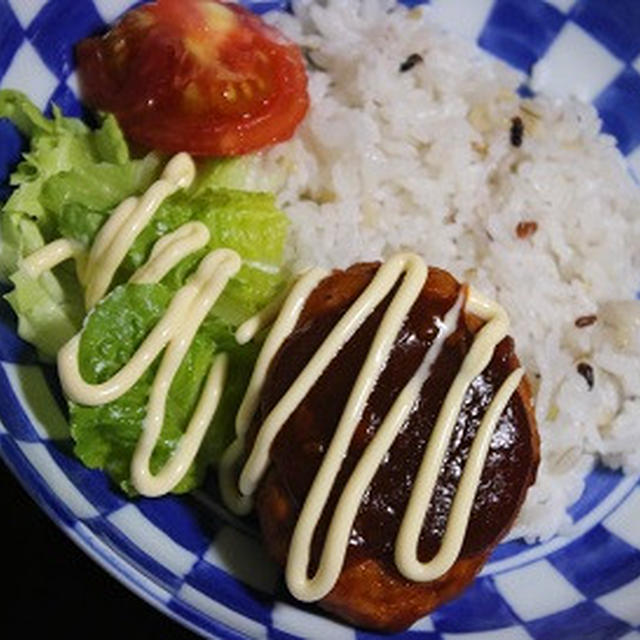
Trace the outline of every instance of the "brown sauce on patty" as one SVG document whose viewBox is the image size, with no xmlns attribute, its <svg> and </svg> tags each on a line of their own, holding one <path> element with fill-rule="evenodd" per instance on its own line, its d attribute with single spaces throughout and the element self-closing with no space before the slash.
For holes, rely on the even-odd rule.
<svg viewBox="0 0 640 640">
<path fill-rule="evenodd" d="M 360 506 L 352 531 L 344 568 L 374 557 L 388 572 L 397 574 L 393 557 L 395 540 L 415 477 L 440 408 L 483 321 L 462 312 L 455 332 L 449 337 L 416 404 L 376 474 Z M 284 425 L 272 446 L 270 480 L 276 479 L 289 504 L 278 527 L 278 536 L 289 537 L 370 347 L 374 335 L 395 290 L 384 299 L 334 359 Z M 461 287 L 448 273 L 431 267 L 425 287 L 407 317 L 362 416 L 314 536 L 310 572 L 314 572 L 333 510 L 347 479 L 403 386 L 414 374 L 436 336 L 438 323 L 455 303 Z M 496 426 L 460 556 L 473 556 L 493 547 L 508 529 L 534 477 L 537 464 L 537 438 L 532 433 L 529 393 L 514 393 Z M 308 299 L 296 327 L 273 359 L 248 440 L 249 448 L 261 422 L 293 382 L 343 314 L 373 278 L 378 267 L 378 263 L 358 265 L 324 279 Z M 423 562 L 435 556 L 444 532 L 451 504 L 472 443 L 483 416 L 500 385 L 518 365 L 511 337 L 499 342 L 489 366 L 474 381 L 465 396 L 420 537 L 418 557 Z M 274 515 L 260 513 L 265 529 L 273 532 L 273 523 L 263 522 Z M 283 547 L 282 540 L 274 546 Z"/>
</svg>

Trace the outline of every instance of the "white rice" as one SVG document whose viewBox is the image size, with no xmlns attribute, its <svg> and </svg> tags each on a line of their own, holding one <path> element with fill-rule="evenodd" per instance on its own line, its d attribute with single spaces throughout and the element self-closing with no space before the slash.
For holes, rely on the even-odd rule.
<svg viewBox="0 0 640 640">
<path fill-rule="evenodd" d="M 562 103 L 543 97 L 522 101 L 515 92 L 523 77 L 469 44 L 444 33 L 429 22 L 429 8 L 411 11 L 384 0 L 331 0 L 323 7 L 318 2 L 294 1 L 295 17 L 279 14 L 269 18 L 304 47 L 320 70 L 310 71 L 311 111 L 294 139 L 272 151 L 269 160 L 291 169 L 279 200 L 292 221 L 291 261 L 297 270 L 314 263 L 342 267 L 358 261 L 383 258 L 399 250 L 412 250 L 497 299 L 510 313 L 517 349 L 535 390 L 535 406 L 542 443 L 542 464 L 515 529 L 532 541 L 568 530 L 567 507 L 581 495 L 586 474 L 598 461 L 629 473 L 640 470 L 640 302 L 633 300 L 640 285 L 640 191 L 628 173 L 612 138 L 599 133 L 600 123 L 593 107 L 575 102 Z M 511 119 L 519 114 L 526 126 L 522 147 L 510 144 Z M 523 221 L 537 222 L 537 232 L 523 240 L 516 235 L 516 226 Z M 406 73 L 399 73 L 399 64 L 415 52 L 424 60 Z M 593 389 L 575 367 L 581 361 L 593 366 Z M 576 318 L 597 314 L 597 323 L 578 329 Z"/>
</svg>

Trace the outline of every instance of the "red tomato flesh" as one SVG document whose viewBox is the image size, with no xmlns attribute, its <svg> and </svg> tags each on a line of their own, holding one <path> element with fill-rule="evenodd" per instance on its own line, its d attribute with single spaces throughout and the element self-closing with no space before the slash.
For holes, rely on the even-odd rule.
<svg viewBox="0 0 640 640">
<path fill-rule="evenodd" d="M 93 108 L 114 113 L 128 138 L 139 145 L 171 153 L 186 151 L 197 156 L 224 156 L 248 153 L 290 138 L 308 110 L 309 103 L 305 66 L 299 48 L 244 7 L 215 0 L 158 0 L 130 11 L 105 35 L 84 40 L 77 47 L 78 72 L 83 98 Z"/>
</svg>

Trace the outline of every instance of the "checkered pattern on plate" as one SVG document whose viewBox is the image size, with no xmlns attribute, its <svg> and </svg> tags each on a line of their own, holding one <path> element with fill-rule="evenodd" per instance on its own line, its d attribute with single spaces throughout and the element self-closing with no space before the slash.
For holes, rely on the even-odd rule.
<svg viewBox="0 0 640 640">
<path fill-rule="evenodd" d="M 142 597 L 210 637 L 290 637 L 375 638 L 327 619 L 290 601 L 283 590 L 278 575 L 252 532 L 232 526 L 204 494 L 129 502 L 113 490 L 102 473 L 86 469 L 74 459 L 61 395 L 53 367 L 40 365 L 32 349 L 16 337 L 11 313 L 4 303 L 0 309 L 0 454 L 50 516 L 95 559 Z M 463 597 L 443 607 L 400 636 L 406 638 L 477 640 L 620 638 L 640 640 L 640 488 L 635 479 L 597 470 L 589 477 L 584 497 L 573 508 L 574 534 L 532 547 L 515 541 L 500 546 L 483 572 Z M 434 18 L 531 76 L 530 88 L 592 101 L 603 118 L 603 130 L 615 136 L 631 167 L 640 174 L 640 3 L 634 0 L 431 0 Z M 99 30 L 134 3 L 128 0 L 0 0 L 0 85 L 24 90 L 42 109 L 55 102 L 69 115 L 81 115 L 73 66 L 73 44 L 85 35 Z M 0 121 L 0 174 L 4 183 L 23 146 L 13 126 Z M 258 11 L 286 8 L 287 1 L 245 2 Z"/>
</svg>

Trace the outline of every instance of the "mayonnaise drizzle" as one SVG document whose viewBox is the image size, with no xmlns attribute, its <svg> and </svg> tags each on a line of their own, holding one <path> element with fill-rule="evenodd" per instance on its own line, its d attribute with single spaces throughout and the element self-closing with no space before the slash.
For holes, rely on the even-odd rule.
<svg viewBox="0 0 640 640">
<path fill-rule="evenodd" d="M 203 259 L 195 273 L 173 297 L 165 313 L 128 362 L 108 380 L 98 384 L 86 383 L 79 369 L 79 351 L 81 332 L 74 337 L 58 352 L 58 368 L 60 380 L 67 397 L 80 404 L 95 406 L 116 400 L 133 386 L 160 353 L 164 352 L 152 385 L 141 437 L 137 444 L 131 464 L 131 477 L 133 485 L 141 494 L 148 496 L 162 495 L 173 488 L 184 475 L 195 456 L 216 410 L 225 380 L 227 363 L 226 356 L 220 355 L 216 357 L 193 415 L 177 447 L 169 461 L 155 476 L 149 471 L 149 462 L 161 431 L 165 413 L 166 401 L 171 384 L 200 326 L 229 281 L 241 268 L 241 260 L 236 252 L 220 248 Z"/>
<path fill-rule="evenodd" d="M 210 233 L 206 225 L 197 221 L 184 224 L 174 231 L 167 234 L 159 239 L 154 245 L 148 260 L 130 277 L 130 282 L 140 284 L 158 282 L 175 266 L 186 256 L 203 248 L 207 245 L 210 239 Z"/>
<path fill-rule="evenodd" d="M 200 326 L 231 278 L 240 270 L 241 260 L 238 254 L 228 249 L 219 249 L 208 254 L 183 286 L 176 292 L 164 314 L 128 362 L 108 380 L 98 384 L 87 383 L 80 373 L 78 360 L 82 331 L 73 337 L 58 353 L 58 370 L 62 386 L 68 398 L 83 405 L 98 406 L 115 400 L 131 389 L 157 357 L 162 356 L 151 390 L 141 435 L 134 451 L 131 464 L 131 481 L 137 492 L 147 496 L 158 496 L 170 491 L 181 481 L 196 455 L 217 408 L 224 387 L 228 364 L 227 356 L 223 353 L 215 357 L 193 414 L 171 457 L 157 474 L 150 471 L 150 461 L 162 429 L 168 394 L 172 382 Z M 169 161 L 160 178 L 140 197 L 128 198 L 118 206 L 100 230 L 88 254 L 79 243 L 66 239 L 59 239 L 39 249 L 21 262 L 21 269 L 34 279 L 67 259 L 75 259 L 79 281 L 85 285 L 85 305 L 90 309 L 106 294 L 114 275 L 136 238 L 149 222 L 165 198 L 179 189 L 189 187 L 195 175 L 195 166 L 190 156 L 181 152 Z M 158 282 L 185 257 L 205 247 L 211 238 L 208 228 L 202 222 L 190 222 L 156 240 L 148 260 L 131 277 L 130 282 L 141 284 Z"/>
<path fill-rule="evenodd" d="M 382 265 L 364 291 L 345 313 L 293 383 L 262 423 L 245 464 L 239 469 L 246 438 L 271 361 L 297 323 L 305 303 L 327 272 L 316 267 L 301 276 L 283 300 L 278 300 L 238 328 L 235 339 L 243 345 L 272 322 L 236 418 L 236 438 L 223 457 L 220 467 L 220 483 L 224 502 L 237 513 L 245 514 L 252 508 L 252 496 L 268 466 L 270 448 L 282 427 L 341 349 L 401 279 L 399 285 L 383 317 L 297 521 L 287 560 L 286 577 L 289 590 L 301 601 L 322 599 L 338 581 L 348 546 L 350 532 L 364 493 L 417 401 L 448 336 L 455 330 L 462 307 L 485 321 L 446 396 L 418 472 L 396 540 L 395 559 L 399 572 L 415 581 L 432 581 L 445 573 L 458 558 L 495 426 L 523 376 L 522 368 L 511 373 L 499 389 L 484 416 L 465 465 L 439 551 L 429 562 L 421 563 L 417 555 L 419 537 L 467 388 L 489 363 L 496 345 L 507 335 L 509 319 L 501 307 L 471 290 L 461 296 L 438 325 L 439 333 L 415 374 L 402 389 L 345 485 L 333 515 L 315 576 L 307 577 L 312 538 L 363 411 L 392 350 L 395 339 L 427 280 L 428 270 L 422 259 L 412 254 L 398 254 Z M 161 352 L 163 356 L 152 386 L 141 436 L 135 449 L 131 465 L 131 482 L 142 495 L 159 496 L 175 487 L 192 463 L 217 408 L 226 377 L 227 357 L 222 354 L 215 357 L 195 410 L 173 455 L 160 471 L 152 474 L 149 463 L 162 428 L 169 388 L 202 322 L 242 263 L 236 252 L 221 248 L 205 257 L 195 272 L 173 298 L 168 309 L 126 365 L 105 382 L 90 385 L 80 375 L 78 357 L 82 331 L 74 337 L 58 352 L 58 367 L 62 386 L 70 400 L 93 407 L 118 399 L 132 387 Z M 140 198 L 129 198 L 120 204 L 99 232 L 88 256 L 80 244 L 64 238 L 50 243 L 22 261 L 21 268 L 33 279 L 67 259 L 75 258 L 79 279 L 86 286 L 85 303 L 89 310 L 106 294 L 116 271 L 135 240 L 167 196 L 191 184 L 196 171 L 190 156 L 180 153 L 168 163 L 162 175 Z M 210 233 L 204 224 L 191 221 L 157 241 L 147 262 L 132 276 L 131 283 L 158 282 L 186 256 L 208 245 Z"/>
<path fill-rule="evenodd" d="M 197 331 L 228 282 L 241 268 L 241 260 L 237 253 L 223 248 L 209 254 L 202 262 L 196 273 L 173 299 L 171 308 L 165 315 L 165 319 L 172 311 L 176 316 L 175 331 L 170 337 L 152 386 L 141 437 L 134 453 L 131 470 L 133 484 L 140 493 L 149 496 L 162 495 L 171 489 L 184 474 L 195 456 L 216 410 L 225 380 L 227 363 L 226 355 L 218 355 L 214 361 L 197 406 L 175 452 L 159 474 L 152 475 L 149 469 L 150 458 L 160 433 L 164 419 L 166 401 L 171 383 L 193 340 Z M 179 305 L 172 305 L 185 290 L 189 293 Z M 149 345 L 149 350 L 154 350 L 154 345 Z"/>
<path fill-rule="evenodd" d="M 147 225 L 163 201 L 178 189 L 189 187 L 195 176 L 195 165 L 188 154 L 180 153 L 173 157 L 167 164 L 159 180 L 153 183 L 141 197 L 130 197 L 123 201 L 110 216 L 97 235 L 89 253 L 85 274 L 82 279 L 85 284 L 85 305 L 89 310 L 105 295 L 116 271 L 138 235 Z"/>
<path fill-rule="evenodd" d="M 299 280 L 295 283 L 281 308 L 278 316 L 261 349 L 246 391 L 235 420 L 236 439 L 225 452 L 222 458 L 219 471 L 220 487 L 224 502 L 236 513 L 244 515 L 250 512 L 253 504 L 251 497 L 240 493 L 237 487 L 235 470 L 244 450 L 244 440 L 258 403 L 260 393 L 271 361 L 284 341 L 293 330 L 307 298 L 327 273 L 324 269 L 314 268 L 301 276 Z M 262 319 L 249 321 L 239 327 L 236 334 L 236 339 L 249 339 L 258 332 Z"/>
<path fill-rule="evenodd" d="M 44 272 L 52 269 L 59 264 L 69 259 L 75 259 L 77 264 L 78 274 L 84 271 L 86 259 L 86 254 L 81 244 L 75 241 L 64 238 L 60 238 L 48 244 L 21 260 L 19 269 L 32 278 L 37 280 Z"/>
<path fill-rule="evenodd" d="M 423 261 L 413 254 L 398 254 L 382 265 L 371 282 L 336 325 L 297 378 L 262 423 L 243 467 L 239 469 L 247 431 L 256 409 L 259 395 L 271 359 L 295 326 L 308 296 L 325 274 L 319 270 L 305 275 L 291 291 L 267 338 L 236 423 L 236 440 L 224 455 L 220 475 L 223 498 L 229 507 L 239 513 L 246 513 L 251 508 L 251 497 L 267 468 L 270 448 L 282 427 L 339 351 L 398 282 L 402 279 L 381 321 L 332 439 L 307 496 L 294 530 L 287 560 L 286 579 L 290 592 L 301 601 L 313 601 L 323 598 L 336 584 L 345 558 L 350 534 L 360 503 L 378 468 L 416 403 L 447 338 L 456 329 L 461 307 L 487 321 L 477 335 L 445 399 L 421 464 L 396 541 L 396 565 L 405 577 L 418 581 L 429 581 L 443 575 L 455 562 L 463 542 L 478 484 L 496 424 L 524 374 L 521 369 L 514 371 L 498 390 L 482 421 L 463 472 L 440 549 L 428 563 L 420 563 L 417 557 L 418 540 L 442 463 L 468 387 L 489 363 L 496 346 L 508 333 L 508 317 L 500 306 L 470 290 L 466 300 L 464 291 L 438 326 L 439 333 L 417 371 L 400 393 L 346 483 L 333 514 L 315 576 L 307 577 L 312 538 L 367 401 L 388 358 L 397 335 L 426 282 L 428 271 Z"/>
<path fill-rule="evenodd" d="M 47 244 L 20 261 L 20 269 L 34 279 L 68 259 L 75 259 L 78 278 L 85 287 L 85 306 L 89 310 L 105 295 L 116 271 L 138 235 L 144 229 L 166 197 L 181 188 L 188 188 L 195 176 L 195 166 L 189 154 L 181 153 L 173 157 L 167 164 L 160 178 L 140 197 L 129 197 L 117 207 L 100 230 L 89 252 L 78 242 L 67 238 L 61 238 Z M 156 242 L 149 260 L 133 277 L 136 282 L 160 280 L 181 258 L 207 244 L 210 234 L 204 224 L 195 222 L 186 224 Z"/>
</svg>

